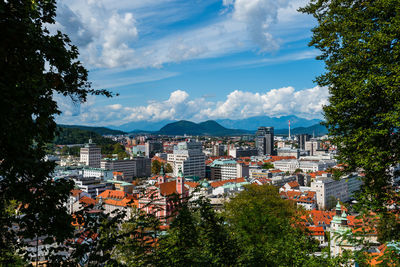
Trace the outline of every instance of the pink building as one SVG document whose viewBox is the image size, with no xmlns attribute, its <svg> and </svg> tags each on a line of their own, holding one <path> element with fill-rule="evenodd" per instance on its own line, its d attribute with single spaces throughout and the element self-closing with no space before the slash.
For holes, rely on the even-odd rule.
<svg viewBox="0 0 400 267">
<path fill-rule="evenodd" d="M 166 224 L 170 221 L 171 216 L 172 216 L 175 208 L 177 199 L 179 202 L 182 198 L 187 197 L 188 193 L 185 187 L 185 180 L 181 170 L 179 170 L 178 175 L 175 180 L 168 181 L 162 169 L 157 179 L 157 183 L 153 186 L 148 187 L 145 192 L 140 195 L 139 200 L 139 208 L 149 213 L 154 213 L 160 220 Z"/>
</svg>

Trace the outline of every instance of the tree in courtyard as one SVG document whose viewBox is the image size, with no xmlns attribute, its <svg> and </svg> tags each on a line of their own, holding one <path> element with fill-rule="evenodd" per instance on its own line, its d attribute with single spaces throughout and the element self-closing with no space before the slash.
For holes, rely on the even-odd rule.
<svg viewBox="0 0 400 267">
<path fill-rule="evenodd" d="M 400 78 L 400 47 L 399 43 L 400 33 L 400 6 L 398 0 L 313 0 L 305 7 L 299 10 L 305 13 L 312 14 L 317 20 L 318 24 L 313 30 L 313 35 L 310 45 L 314 46 L 321 51 L 321 55 L 316 58 L 324 61 L 327 72 L 315 79 L 320 86 L 327 86 L 330 93 L 329 104 L 324 107 L 325 122 L 334 143 L 338 148 L 340 161 L 345 165 L 345 171 L 363 170 L 365 174 L 364 181 L 365 185 L 362 196 L 361 203 L 368 203 L 367 207 L 377 209 L 383 209 L 385 201 L 391 196 L 390 181 L 392 175 L 391 168 L 400 163 Z"/>
<path fill-rule="evenodd" d="M 274 167 L 274 165 L 272 163 L 268 162 L 267 162 L 263 164 L 262 167 L 264 169 L 273 169 Z"/>
<path fill-rule="evenodd" d="M 165 166 L 164 167 L 165 173 L 172 173 L 173 171 L 172 166 L 168 163 L 167 163 L 163 165 Z"/>
<path fill-rule="evenodd" d="M 50 34 L 46 26 L 55 23 L 56 0 L 20 0 L 18 1 L 0 1 L 0 68 L 2 72 L 0 79 L 1 96 L 0 101 L 1 112 L 0 121 L 3 130 L 0 136 L 0 265 L 13 265 L 15 251 L 25 239 L 35 240 L 38 245 L 38 237 L 45 236 L 44 243 L 62 242 L 71 235 L 71 220 L 64 205 L 68 198 L 72 184 L 65 181 L 52 181 L 50 175 L 56 163 L 44 161 L 46 144 L 53 141 L 56 131 L 55 116 L 61 113 L 53 96 L 57 94 L 70 97 L 77 102 L 84 102 L 88 94 L 112 96 L 108 91 L 92 89 L 87 81 L 87 71 L 78 60 L 78 49 L 70 43 L 69 38 L 60 32 Z M 10 215 L 6 210 L 14 200 L 18 205 L 18 210 L 23 216 Z"/>
<path fill-rule="evenodd" d="M 318 246 L 306 232 L 299 220 L 300 213 L 296 208 L 295 203 L 282 199 L 278 193 L 277 188 L 271 185 L 257 186 L 259 185 L 249 185 L 241 192 L 225 204 L 225 210 L 224 214 L 231 231 L 239 247 L 240 253 L 238 260 L 238 265 L 249 266 L 312 266 L 311 263 L 318 260 L 311 256 Z"/>
<path fill-rule="evenodd" d="M 153 160 L 152 162 L 151 169 L 151 173 L 154 174 L 159 174 L 161 169 L 161 165 L 160 161 L 156 160 Z"/>
</svg>

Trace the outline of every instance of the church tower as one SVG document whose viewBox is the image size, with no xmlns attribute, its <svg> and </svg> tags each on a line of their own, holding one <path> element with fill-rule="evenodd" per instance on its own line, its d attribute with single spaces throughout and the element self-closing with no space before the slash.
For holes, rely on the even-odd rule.
<svg viewBox="0 0 400 267">
<path fill-rule="evenodd" d="M 184 178 L 181 167 L 178 172 L 178 175 L 176 179 L 176 190 L 178 194 L 183 195 L 184 195 L 185 191 L 184 180 Z"/>
</svg>

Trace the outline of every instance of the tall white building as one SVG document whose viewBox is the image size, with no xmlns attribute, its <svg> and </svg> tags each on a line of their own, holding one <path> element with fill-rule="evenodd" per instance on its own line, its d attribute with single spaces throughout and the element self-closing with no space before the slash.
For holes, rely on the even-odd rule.
<svg viewBox="0 0 400 267">
<path fill-rule="evenodd" d="M 345 179 L 338 180 L 334 180 L 330 178 L 330 174 L 324 174 L 324 176 L 316 177 L 315 181 L 311 182 L 311 191 L 316 191 L 317 204 L 319 209 L 328 209 L 332 208 L 338 199 L 343 202 L 349 201 L 348 185 Z"/>
<path fill-rule="evenodd" d="M 80 162 L 81 162 L 90 167 L 95 168 L 100 168 L 101 152 L 101 148 L 96 146 L 93 142 L 92 144 L 92 139 L 89 139 L 89 143 L 85 144 L 85 146 L 80 149 Z"/>
<path fill-rule="evenodd" d="M 174 176 L 177 176 L 179 169 L 182 169 L 183 175 L 186 176 L 197 176 L 201 178 L 205 178 L 205 155 L 202 151 L 202 146 L 200 142 L 188 141 L 190 142 L 182 142 L 178 143 L 178 145 L 174 147 L 173 153 L 168 154 L 167 159 L 168 163 L 172 166 Z"/>
</svg>

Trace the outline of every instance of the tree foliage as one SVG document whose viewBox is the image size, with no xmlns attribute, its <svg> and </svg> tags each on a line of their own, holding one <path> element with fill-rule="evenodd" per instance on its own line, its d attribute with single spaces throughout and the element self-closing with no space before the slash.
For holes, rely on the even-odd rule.
<svg viewBox="0 0 400 267">
<path fill-rule="evenodd" d="M 54 99 L 55 94 L 68 96 L 77 101 L 85 101 L 88 94 L 112 95 L 107 91 L 92 89 L 87 81 L 87 72 L 78 60 L 78 49 L 70 43 L 69 38 L 60 32 L 50 34 L 46 26 L 55 23 L 56 0 L 22 0 L 18 1 L 0 1 L 0 68 L 2 72 L 0 79 L 0 86 L 2 94 L 0 101 L 1 112 L 0 121 L 3 130 L 0 138 L 0 264 L 13 264 L 11 255 L 26 238 L 34 239 L 40 236 L 47 236 L 45 243 L 61 242 L 71 235 L 71 221 L 64 206 L 72 186 L 69 182 L 52 182 L 49 175 L 54 167 L 54 162 L 44 162 L 46 144 L 53 141 L 57 129 L 54 119 L 60 112 Z M 12 200 L 21 204 L 19 211 L 25 216 L 9 216 L 5 211 Z M 13 230 L 17 229 L 19 239 Z"/>
<path fill-rule="evenodd" d="M 255 185 L 249 185 L 240 193 L 227 202 L 225 206 L 225 215 L 231 231 L 237 242 L 240 249 L 240 254 L 238 259 L 238 263 L 245 266 L 304 266 L 311 264 L 314 259 L 311 255 L 318 247 L 299 222 L 299 213 L 294 203 L 283 199 L 279 196 L 277 188 L 270 185 L 259 186 Z"/>
<path fill-rule="evenodd" d="M 329 105 L 324 107 L 324 111 L 326 122 L 329 132 L 333 137 L 334 144 L 338 146 L 340 161 L 345 164 L 347 171 L 362 169 L 365 174 L 364 200 L 369 203 L 369 207 L 374 206 L 378 209 L 383 207 L 383 203 L 390 197 L 389 183 L 391 176 L 390 168 L 399 163 L 400 159 L 400 122 L 399 118 L 400 110 L 400 47 L 399 43 L 400 11 L 399 0 L 312 0 L 310 4 L 299 10 L 312 15 L 317 19 L 318 24 L 313 30 L 313 36 L 310 45 L 314 46 L 322 52 L 316 59 L 324 60 L 327 72 L 317 78 L 318 85 L 328 87 L 330 92 Z"/>
</svg>

